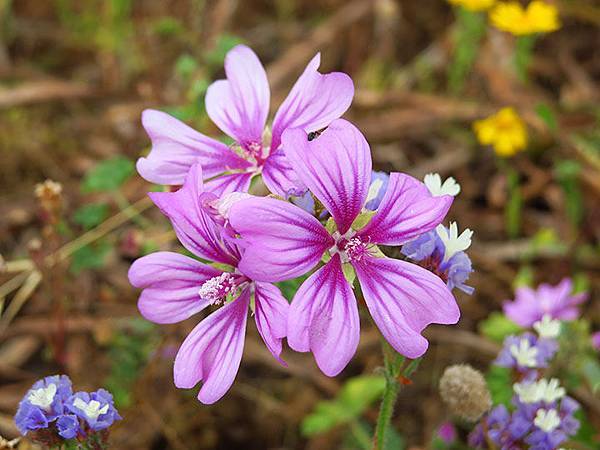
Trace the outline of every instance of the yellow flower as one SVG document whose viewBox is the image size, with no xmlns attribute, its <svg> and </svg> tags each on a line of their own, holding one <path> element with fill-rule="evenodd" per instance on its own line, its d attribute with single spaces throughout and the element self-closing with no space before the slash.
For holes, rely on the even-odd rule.
<svg viewBox="0 0 600 450">
<path fill-rule="evenodd" d="M 497 155 L 504 157 L 512 156 L 519 151 L 524 150 L 527 145 L 527 132 L 525 124 L 512 107 L 505 107 L 493 115 L 485 119 L 474 122 L 473 128 L 479 142 L 483 145 L 492 145 Z"/>
<path fill-rule="evenodd" d="M 545 33 L 554 31 L 560 28 L 560 24 L 556 7 L 539 0 L 534 0 L 524 9 L 520 3 L 514 1 L 498 3 L 489 13 L 490 20 L 495 27 L 501 30 L 506 31 L 518 36 L 539 33 Z"/>
<path fill-rule="evenodd" d="M 497 0 L 448 0 L 449 3 L 456 6 L 461 6 L 468 10 L 473 11 L 483 11 L 489 9 Z"/>
</svg>

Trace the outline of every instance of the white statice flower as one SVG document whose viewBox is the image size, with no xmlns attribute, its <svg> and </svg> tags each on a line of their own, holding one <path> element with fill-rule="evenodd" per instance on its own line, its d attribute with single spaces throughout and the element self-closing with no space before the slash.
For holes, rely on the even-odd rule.
<svg viewBox="0 0 600 450">
<path fill-rule="evenodd" d="M 542 379 L 536 382 L 524 383 L 517 383 L 513 385 L 514 392 L 519 396 L 519 400 L 524 403 L 535 403 L 541 401 L 551 403 L 565 396 L 566 392 L 564 388 L 561 387 L 558 379 L 553 378 L 548 381 L 547 379 Z"/>
<path fill-rule="evenodd" d="M 383 186 L 384 182 L 382 178 L 377 178 L 372 181 L 372 182 L 369 187 L 367 197 L 365 204 L 369 203 L 372 200 L 376 199 L 378 196 L 380 191 Z"/>
<path fill-rule="evenodd" d="M 437 173 L 428 173 L 424 178 L 424 183 L 427 187 L 433 196 L 437 196 L 448 195 L 455 196 L 459 194 L 461 189 L 460 186 L 453 177 L 449 177 L 442 183 L 441 176 Z"/>
<path fill-rule="evenodd" d="M 458 252 L 464 251 L 470 247 L 473 231 L 467 228 L 458 236 L 458 227 L 456 222 L 451 222 L 449 229 L 442 225 L 441 224 L 436 227 L 436 232 L 444 245 L 445 250 L 444 255 L 444 261 L 447 261 Z"/>
<path fill-rule="evenodd" d="M 224 219 L 229 219 L 229 212 L 232 206 L 239 201 L 245 199 L 253 197 L 252 195 L 247 193 L 241 192 L 233 192 L 226 194 L 222 197 L 214 202 L 213 201 L 213 206 Z"/>
<path fill-rule="evenodd" d="M 73 406 L 81 410 L 85 415 L 85 416 L 91 420 L 96 420 L 100 415 L 108 413 L 109 408 L 108 403 L 101 407 L 101 403 L 96 400 L 91 400 L 88 404 L 80 398 L 76 398 L 73 402 Z"/>
<path fill-rule="evenodd" d="M 558 428 L 561 422 L 559 415 L 555 409 L 539 409 L 536 414 L 534 421 L 534 425 L 543 431 L 549 433 L 553 431 Z"/>
<path fill-rule="evenodd" d="M 27 398 L 30 404 L 37 406 L 46 411 L 48 411 L 53 401 L 57 391 L 57 386 L 53 382 L 47 386 L 37 389 L 32 390 L 29 394 Z"/>
<path fill-rule="evenodd" d="M 541 338 L 545 338 L 552 339 L 556 338 L 560 334 L 561 324 L 560 320 L 553 319 L 549 314 L 545 314 L 540 321 L 534 322 L 533 327 Z"/>
<path fill-rule="evenodd" d="M 518 346 L 514 344 L 510 346 L 510 352 L 520 366 L 524 367 L 528 367 L 532 368 L 537 366 L 537 360 L 538 350 L 536 347 L 532 347 L 529 341 L 525 338 L 520 340 L 520 341 Z"/>
</svg>

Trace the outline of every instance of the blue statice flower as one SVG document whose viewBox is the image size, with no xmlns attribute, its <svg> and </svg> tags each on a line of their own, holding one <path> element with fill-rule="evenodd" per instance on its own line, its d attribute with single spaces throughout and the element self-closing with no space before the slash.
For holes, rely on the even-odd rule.
<svg viewBox="0 0 600 450">
<path fill-rule="evenodd" d="M 403 245 L 401 252 L 407 257 L 419 262 L 419 264 L 436 274 L 446 282 L 449 289 L 457 288 L 470 295 L 474 292 L 474 288 L 465 284 L 473 270 L 471 261 L 465 251 L 471 244 L 472 230 L 466 229 L 459 236 L 457 224 L 453 221 L 448 228 L 440 224 L 436 229 L 426 233 Z"/>
<path fill-rule="evenodd" d="M 525 373 L 530 372 L 535 373 L 536 369 L 547 367 L 549 361 L 554 355 L 558 349 L 558 342 L 552 339 L 538 338 L 532 333 L 526 332 L 519 336 L 510 336 L 505 339 L 502 349 L 494 363 L 499 366 L 513 368 L 520 372 Z"/>
<path fill-rule="evenodd" d="M 15 422 L 20 432 L 24 435 L 31 431 L 47 428 L 49 424 L 55 421 L 64 414 L 64 403 L 72 395 L 72 387 L 70 379 L 64 375 L 53 375 L 45 378 L 36 382 L 28 391 L 20 403 L 15 418 Z"/>
<path fill-rule="evenodd" d="M 90 394 L 83 392 L 73 394 L 71 380 L 65 375 L 55 375 L 37 381 L 25 395 L 19 405 L 15 418 L 15 422 L 22 435 L 28 435 L 32 440 L 51 447 L 61 446 L 65 442 L 76 438 L 78 442 L 84 442 L 88 439 L 105 441 L 109 434 L 103 433 L 99 438 L 96 432 L 107 429 L 115 420 L 121 419 L 114 406 L 112 395 L 108 391 L 101 389 Z"/>
<path fill-rule="evenodd" d="M 60 436 L 65 439 L 71 439 L 75 438 L 79 434 L 83 434 L 77 416 L 72 414 L 64 414 L 57 419 L 56 424 L 57 429 Z"/>
<path fill-rule="evenodd" d="M 494 408 L 482 419 L 482 423 L 478 424 L 470 434 L 468 440 L 469 446 L 476 448 L 486 448 L 487 444 L 486 435 L 486 429 L 489 438 L 492 442 L 502 448 L 507 448 L 503 445 L 511 438 L 508 429 L 509 428 L 511 416 L 505 405 L 499 405 Z M 483 423 L 485 419 L 485 429 Z"/>
<path fill-rule="evenodd" d="M 112 395 L 103 388 L 91 393 L 83 392 L 78 392 L 71 396 L 67 402 L 67 406 L 68 410 L 87 423 L 90 429 L 97 431 L 105 429 L 109 427 L 117 420 L 121 420 L 121 417 L 115 408 Z"/>
</svg>

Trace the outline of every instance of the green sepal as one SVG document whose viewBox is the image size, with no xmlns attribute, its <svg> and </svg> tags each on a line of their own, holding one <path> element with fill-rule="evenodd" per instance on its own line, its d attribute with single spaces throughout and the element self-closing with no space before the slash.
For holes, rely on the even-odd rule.
<svg viewBox="0 0 600 450">
<path fill-rule="evenodd" d="M 363 228 L 370 222 L 372 218 L 376 213 L 376 211 L 367 210 L 358 215 L 357 217 L 352 224 L 351 227 L 353 230 L 357 231 Z"/>
<path fill-rule="evenodd" d="M 234 272 L 234 267 L 230 265 L 222 263 L 214 262 L 210 264 L 213 267 L 224 272 L 226 272 L 230 273 Z"/>
<path fill-rule="evenodd" d="M 333 235 L 333 233 L 337 231 L 337 226 L 333 218 L 331 217 L 329 217 L 326 223 L 325 227 L 329 234 Z"/>
<path fill-rule="evenodd" d="M 344 275 L 350 286 L 352 286 L 356 277 L 356 274 L 354 269 L 352 265 L 348 263 L 344 263 L 346 264 L 342 264 L 342 268 Z"/>
</svg>

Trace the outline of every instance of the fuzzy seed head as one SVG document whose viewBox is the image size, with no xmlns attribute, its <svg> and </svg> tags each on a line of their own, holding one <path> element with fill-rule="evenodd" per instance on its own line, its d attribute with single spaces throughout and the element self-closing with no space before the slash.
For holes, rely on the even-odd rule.
<svg viewBox="0 0 600 450">
<path fill-rule="evenodd" d="M 469 365 L 453 365 L 446 369 L 440 381 L 440 394 L 452 413 L 461 418 L 471 422 L 475 422 L 492 407 L 491 396 L 483 376 L 480 372 L 476 370 Z"/>
</svg>

